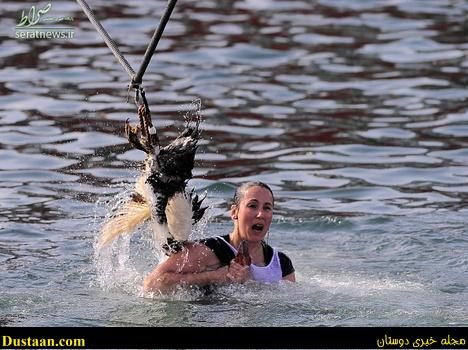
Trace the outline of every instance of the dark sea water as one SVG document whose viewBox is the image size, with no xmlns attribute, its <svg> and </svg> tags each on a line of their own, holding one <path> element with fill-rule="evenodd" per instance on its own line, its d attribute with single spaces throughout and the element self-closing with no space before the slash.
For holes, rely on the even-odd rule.
<svg viewBox="0 0 468 350">
<path fill-rule="evenodd" d="M 220 1 L 179 1 L 143 80 L 153 117 L 163 144 L 172 140 L 183 125 L 183 113 L 197 111 L 203 116 L 203 133 L 190 186 L 207 195 L 206 201 L 210 206 L 205 224 L 193 238 L 230 233 L 229 201 L 237 184 L 249 180 L 261 180 L 272 186 L 276 196 L 275 214 L 267 242 L 291 257 L 296 270 L 297 284 L 261 285 L 253 283 L 222 288 L 209 297 L 188 289 L 172 295 L 149 297 L 141 293 L 141 282 L 159 261 L 146 226 L 130 238 L 121 239 L 104 251 L 96 249 L 96 240 L 108 212 L 132 186 L 145 154 L 131 148 L 123 133 L 125 119 L 137 120 L 135 104 L 126 102 L 129 79 L 75 1 L 53 1 L 48 16 L 72 16 L 73 39 L 20 39 L 14 33 L 23 11 L 47 3 L 2 0 L 0 50 L 0 325 L 19 326 L 468 326 L 468 26 L 468 2 L 461 0 L 346 0 L 287 1 L 271 0 Z M 166 3 L 162 1 L 88 1 L 133 67 L 137 69 Z"/>
</svg>

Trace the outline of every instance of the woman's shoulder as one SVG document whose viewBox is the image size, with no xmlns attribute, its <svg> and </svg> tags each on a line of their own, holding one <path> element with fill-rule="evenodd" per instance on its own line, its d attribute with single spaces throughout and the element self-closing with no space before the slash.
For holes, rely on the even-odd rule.
<svg viewBox="0 0 468 350">
<path fill-rule="evenodd" d="M 286 254 L 279 250 L 275 249 L 277 251 L 279 259 L 283 277 L 295 271 L 292 261 Z M 265 242 L 266 251 L 268 252 L 269 251 L 272 256 L 273 253 L 273 248 Z"/>
<path fill-rule="evenodd" d="M 295 270 L 293 264 L 291 260 L 285 253 L 278 251 L 278 254 L 282 271 L 282 273 L 283 277 L 295 272 Z"/>
<path fill-rule="evenodd" d="M 278 254 L 280 261 L 284 261 L 287 262 L 292 265 L 292 261 L 287 254 L 284 253 L 280 251 L 278 251 Z"/>
<path fill-rule="evenodd" d="M 273 254 L 273 251 L 276 251 L 281 260 L 282 259 L 283 259 L 291 261 L 291 259 L 283 252 L 275 248 L 274 248 L 270 245 L 264 241 L 263 242 L 264 250 L 268 252 L 269 254 Z"/>
<path fill-rule="evenodd" d="M 211 248 L 212 247 L 214 247 L 222 245 L 226 245 L 226 242 L 229 242 L 229 235 L 224 235 L 226 236 L 216 236 L 203 238 L 198 240 L 198 242 L 203 244 Z"/>
<path fill-rule="evenodd" d="M 224 236 L 218 236 L 210 237 L 199 240 L 199 242 L 210 248 L 213 253 L 217 256 L 222 265 L 229 265 L 230 261 L 234 258 L 234 254 L 232 250 L 226 242 L 229 242 L 229 234 Z"/>
</svg>

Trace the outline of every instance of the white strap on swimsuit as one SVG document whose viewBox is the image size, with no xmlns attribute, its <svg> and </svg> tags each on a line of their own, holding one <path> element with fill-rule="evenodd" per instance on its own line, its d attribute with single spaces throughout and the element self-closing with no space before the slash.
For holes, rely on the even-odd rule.
<svg viewBox="0 0 468 350">
<path fill-rule="evenodd" d="M 270 262 L 267 266 L 259 266 L 252 264 L 250 266 L 250 271 L 253 279 L 259 282 L 267 282 L 265 283 L 279 282 L 282 278 L 282 272 L 278 253 L 273 247 L 273 256 Z M 237 250 L 228 242 L 222 237 L 218 236 L 221 239 L 231 248 L 235 255 L 237 255 Z"/>
</svg>

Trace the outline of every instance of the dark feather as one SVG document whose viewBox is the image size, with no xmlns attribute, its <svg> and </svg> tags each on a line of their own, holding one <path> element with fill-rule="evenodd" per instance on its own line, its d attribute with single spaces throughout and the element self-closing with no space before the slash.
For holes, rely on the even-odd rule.
<svg viewBox="0 0 468 350">
<path fill-rule="evenodd" d="M 206 196 L 200 199 L 198 195 L 193 196 L 194 192 L 194 190 L 192 190 L 190 194 L 190 196 L 192 199 L 192 212 L 193 212 L 192 216 L 192 220 L 194 224 L 198 222 L 203 216 L 207 208 L 208 207 L 201 207 L 201 205 Z"/>
<path fill-rule="evenodd" d="M 165 252 L 165 254 L 169 256 L 182 250 L 184 246 L 184 242 L 182 242 L 175 240 L 171 238 L 167 238 L 167 243 L 162 245 L 162 247 Z"/>
</svg>

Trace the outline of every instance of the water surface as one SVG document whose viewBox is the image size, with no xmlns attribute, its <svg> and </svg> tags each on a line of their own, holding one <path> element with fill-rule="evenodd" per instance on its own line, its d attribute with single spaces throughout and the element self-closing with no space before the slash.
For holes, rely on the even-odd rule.
<svg viewBox="0 0 468 350">
<path fill-rule="evenodd" d="M 207 297 L 193 290 L 152 298 L 141 293 L 142 278 L 156 265 L 160 255 L 153 249 L 147 227 L 142 227 L 132 238 L 119 240 L 107 251 L 98 251 L 94 245 L 107 212 L 132 185 L 144 155 L 129 146 L 122 131 L 125 119 L 136 121 L 135 105 L 126 102 L 128 77 L 75 2 L 53 2 L 52 16 L 73 16 L 74 39 L 25 40 L 15 38 L 14 28 L 23 10 L 35 4 L 9 0 L 2 3 L 0 50 L 0 325 L 19 326 L 467 326 L 468 314 L 467 208 L 468 178 L 467 2 L 454 0 L 294 1 L 179 1 L 143 80 L 155 123 L 164 144 L 173 138 L 182 127 L 184 113 L 195 108 L 203 117 L 203 136 L 190 186 L 207 195 L 209 210 L 206 225 L 194 234 L 194 238 L 230 232 L 228 204 L 236 185 L 247 180 L 261 180 L 272 186 L 276 196 L 275 216 L 267 241 L 292 258 L 296 270 L 297 284 L 228 286 Z M 136 70 L 166 2 L 92 1 L 91 6 Z"/>
</svg>

